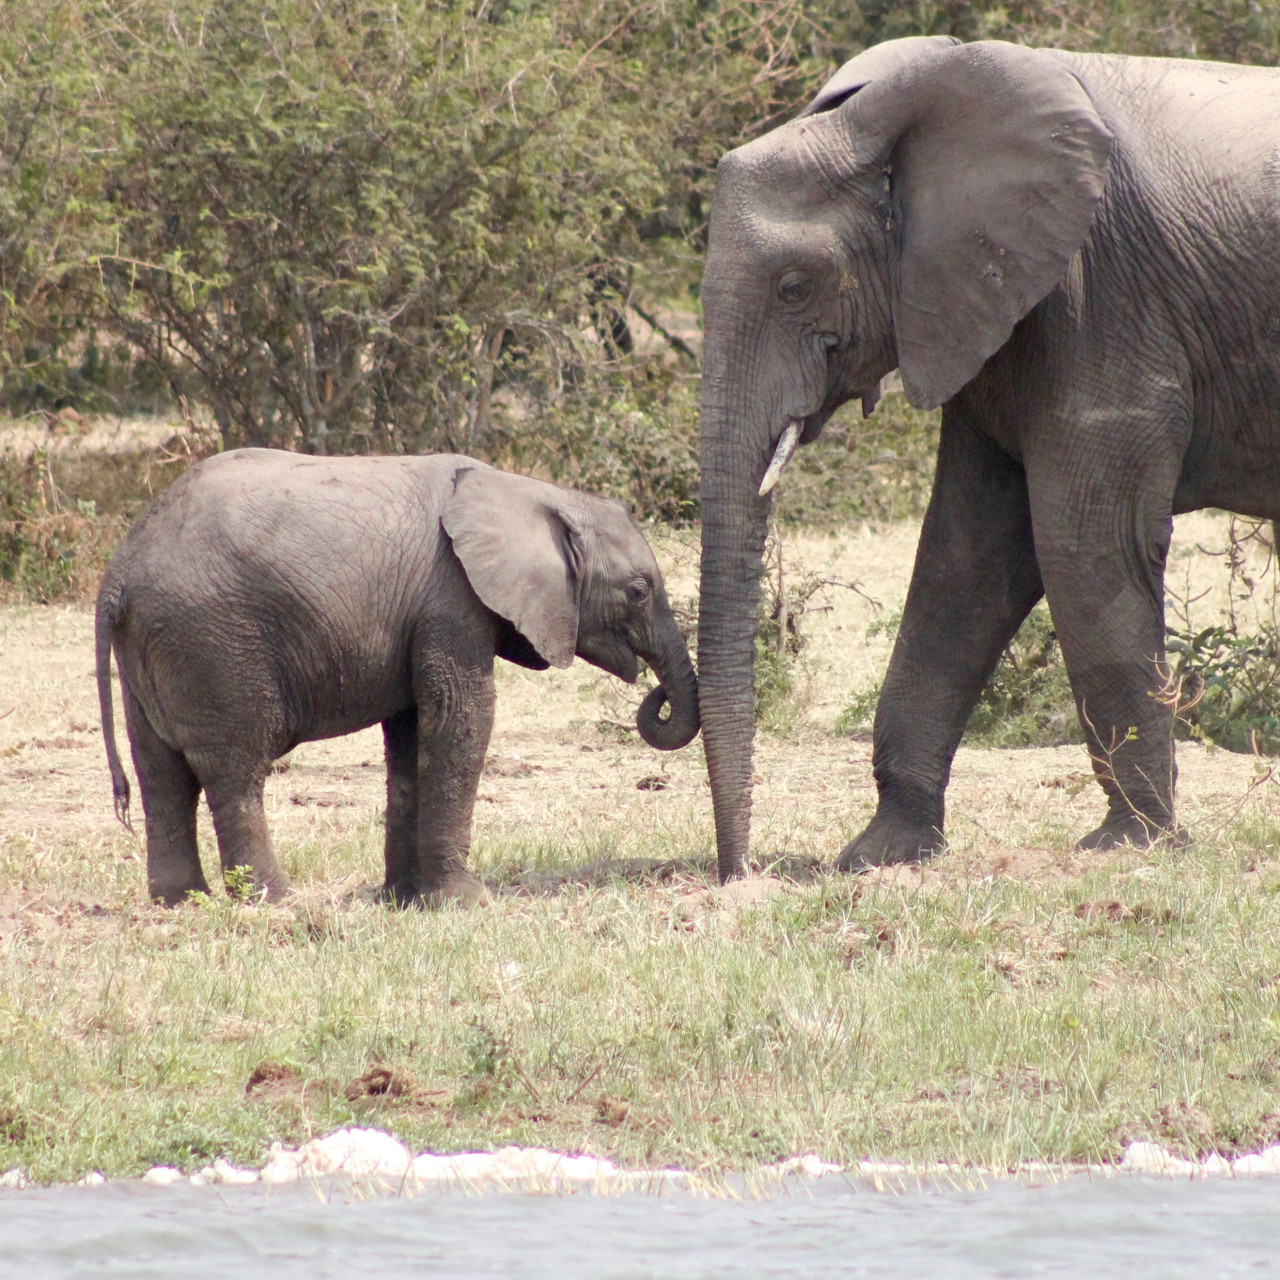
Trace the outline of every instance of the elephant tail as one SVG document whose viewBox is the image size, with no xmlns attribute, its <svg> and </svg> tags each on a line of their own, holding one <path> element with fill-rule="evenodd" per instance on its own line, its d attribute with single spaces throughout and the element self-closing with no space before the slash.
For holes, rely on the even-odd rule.
<svg viewBox="0 0 1280 1280">
<path fill-rule="evenodd" d="M 129 831 L 133 830 L 129 814 L 130 800 L 130 786 L 116 746 L 111 675 L 111 660 L 115 628 L 123 606 L 123 595 L 119 586 L 108 572 L 98 596 L 95 621 L 96 671 L 103 737 L 112 783 L 115 815 Z"/>
</svg>

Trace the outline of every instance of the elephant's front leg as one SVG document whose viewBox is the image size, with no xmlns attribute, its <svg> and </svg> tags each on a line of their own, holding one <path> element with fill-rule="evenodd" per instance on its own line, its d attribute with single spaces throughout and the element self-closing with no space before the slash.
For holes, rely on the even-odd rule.
<svg viewBox="0 0 1280 1280">
<path fill-rule="evenodd" d="M 1080 848 L 1109 848 L 1126 841 L 1142 846 L 1175 829 L 1173 799 L 1176 774 L 1173 745 L 1173 711 L 1166 689 L 1163 576 L 1172 530 L 1169 498 L 1176 478 L 1176 459 L 1161 466 L 1154 448 L 1140 458 L 1100 460 L 1094 468 L 1078 467 L 1072 476 L 1064 474 L 1061 455 L 1029 467 L 1035 527 L 1046 591 L 1096 775 L 1108 798 L 1108 812 L 1103 824 L 1080 840 Z"/>
<path fill-rule="evenodd" d="M 404 905 L 417 898 L 418 892 L 418 716 L 416 707 L 412 706 L 382 723 L 387 775 L 387 795 L 385 821 L 385 879 L 381 894 L 382 899 L 396 905 Z"/>
<path fill-rule="evenodd" d="M 481 670 L 451 668 L 423 682 L 418 705 L 418 797 L 417 830 L 418 887 L 422 899 L 432 906 L 453 900 L 469 906 L 483 896 L 483 884 L 467 870 L 474 803 L 492 731 L 495 701 L 492 660 Z"/>
<path fill-rule="evenodd" d="M 879 790 L 879 807 L 867 829 L 844 849 L 836 865 L 843 870 L 918 860 L 943 848 L 944 794 L 953 757 L 970 714 L 1002 651 L 1043 591 L 1032 536 L 1026 481 L 1022 466 L 972 427 L 954 403 L 944 409 L 936 480 L 922 532 L 901 626 L 880 697 L 874 724 L 874 774 Z"/>
</svg>

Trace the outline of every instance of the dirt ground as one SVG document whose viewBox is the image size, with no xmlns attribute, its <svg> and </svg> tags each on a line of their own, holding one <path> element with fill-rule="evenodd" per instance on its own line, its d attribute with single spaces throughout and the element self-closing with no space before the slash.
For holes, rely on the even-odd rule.
<svg viewBox="0 0 1280 1280">
<path fill-rule="evenodd" d="M 531 862 L 557 863 L 566 848 L 601 857 L 655 853 L 668 832 L 677 846 L 710 856 L 714 844 L 701 743 L 667 756 L 648 749 L 627 729 L 640 695 L 579 661 L 565 672 L 532 673 L 499 662 L 497 723 L 476 810 L 476 847 L 482 870 L 486 849 L 521 845 Z M 783 854 L 829 861 L 870 816 L 874 806 L 870 743 L 834 733 L 835 718 L 856 692 L 879 681 L 891 642 L 865 633 L 880 610 L 898 609 L 905 595 L 918 528 L 904 525 L 785 537 L 787 573 L 816 572 L 837 585 L 826 587 L 802 622 L 807 639 L 800 699 L 792 722 L 781 735 L 761 735 L 757 744 L 753 850 L 759 862 Z M 0 610 L 0 840 L 61 837 L 72 843 L 113 838 L 116 830 L 101 740 L 94 676 L 91 611 L 78 607 L 13 607 Z M 1071 843 L 1097 822 L 1103 805 L 1081 746 L 1047 749 L 959 750 L 949 794 L 948 825 L 953 852 L 925 874 L 1063 876 L 1081 867 Z M 268 819 L 287 864 L 290 847 L 356 841 L 368 854 L 346 873 L 354 882 L 377 880 L 376 842 L 368 838 L 384 801 L 381 738 L 377 727 L 343 739 L 301 745 L 269 780 Z M 1247 805 L 1273 806 L 1276 789 L 1253 758 L 1184 743 L 1179 749 L 1181 819 L 1194 831 L 1220 829 Z M 1202 513 L 1179 520 L 1169 579 L 1185 597 L 1201 596 L 1193 608 L 1199 625 L 1207 625 L 1226 604 L 1227 574 L 1218 555 L 1227 545 L 1227 516 Z M 657 542 L 673 596 L 691 595 L 697 554 L 694 534 L 674 534 Z M 206 868 L 215 865 L 207 814 L 202 816 Z"/>
</svg>

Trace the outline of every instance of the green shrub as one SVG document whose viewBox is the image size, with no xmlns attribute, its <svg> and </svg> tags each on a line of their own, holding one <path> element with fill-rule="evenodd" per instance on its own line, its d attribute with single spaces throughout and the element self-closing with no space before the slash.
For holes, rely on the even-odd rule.
<svg viewBox="0 0 1280 1280">
<path fill-rule="evenodd" d="M 1047 606 L 1042 603 L 1032 611 L 1002 655 L 971 714 L 963 740 L 970 745 L 989 747 L 1051 746 L 1083 741 L 1067 674 Z M 848 734 L 864 732 L 872 726 L 880 689 L 874 687 L 860 691 L 837 717 L 836 731 Z M 900 611 L 872 621 L 866 635 L 896 634 L 902 618 Z"/>
<path fill-rule="evenodd" d="M 0 600 L 19 600 L 42 603 L 65 599 L 88 600 L 96 590 L 97 580 L 126 524 L 121 519 L 100 516 L 93 501 L 72 499 L 58 490 L 46 454 L 39 452 L 23 457 L 0 453 Z"/>
<path fill-rule="evenodd" d="M 1052 746 L 1084 740 L 1062 655 L 1047 605 L 1037 604 L 1002 655 L 970 717 L 963 739 L 973 745 L 992 747 Z"/>
<path fill-rule="evenodd" d="M 1178 737 L 1204 740 L 1231 751 L 1280 756 L 1280 631 L 1273 622 L 1254 634 L 1241 634 L 1234 620 L 1192 633 L 1171 630 L 1167 640 L 1173 686 L 1179 691 L 1174 725 Z"/>
<path fill-rule="evenodd" d="M 622 500 L 637 518 L 683 526 L 697 517 L 699 484 L 697 386 L 683 370 L 652 361 L 630 361 L 583 372 L 588 385 L 561 405 L 529 406 L 501 405 L 495 412 L 488 452 L 491 461 L 516 470 L 541 474 L 555 482 Z"/>
</svg>

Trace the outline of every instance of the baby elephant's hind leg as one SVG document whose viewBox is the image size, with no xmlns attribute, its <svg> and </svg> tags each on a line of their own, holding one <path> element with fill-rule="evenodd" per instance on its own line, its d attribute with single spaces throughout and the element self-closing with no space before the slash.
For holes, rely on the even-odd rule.
<svg viewBox="0 0 1280 1280">
<path fill-rule="evenodd" d="M 224 877 L 234 869 L 243 868 L 249 872 L 254 890 L 265 891 L 268 901 L 280 901 L 289 889 L 288 877 L 278 863 L 273 851 L 263 806 L 264 776 L 257 775 L 248 777 L 223 777 L 206 783 L 205 790 L 216 832 Z"/>
<path fill-rule="evenodd" d="M 177 905 L 192 892 L 209 892 L 198 855 L 196 821 L 200 784 L 183 754 L 164 743 L 156 734 L 140 705 L 125 691 L 125 711 L 132 756 L 139 782 L 146 829 L 148 886 L 152 900 L 167 906 Z"/>
</svg>

